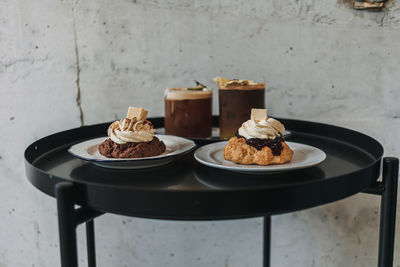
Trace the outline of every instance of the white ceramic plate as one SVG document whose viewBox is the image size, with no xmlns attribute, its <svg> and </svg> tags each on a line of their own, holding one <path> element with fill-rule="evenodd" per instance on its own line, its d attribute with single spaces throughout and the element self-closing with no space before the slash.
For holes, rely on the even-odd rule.
<svg viewBox="0 0 400 267">
<path fill-rule="evenodd" d="M 325 160 L 326 154 L 321 150 L 315 147 L 299 143 L 291 142 L 286 142 L 290 148 L 295 152 L 291 161 L 287 163 L 279 165 L 270 165 L 266 166 L 256 165 L 246 165 L 234 163 L 223 158 L 223 149 L 227 143 L 227 141 L 223 142 L 214 143 L 198 148 L 194 154 L 196 160 L 201 163 L 208 166 L 231 171 L 246 173 L 266 173 L 271 172 L 286 171 L 303 168 L 310 167 L 318 164 Z"/>
<path fill-rule="evenodd" d="M 108 158 L 100 154 L 98 150 L 99 145 L 109 137 L 102 137 L 88 140 L 74 145 L 69 148 L 68 152 L 74 156 L 83 160 L 89 161 L 98 166 L 117 169 L 137 169 L 154 167 L 166 164 L 174 160 L 175 157 L 189 151 L 196 146 L 193 141 L 184 138 L 168 135 L 154 135 L 166 144 L 166 151 L 162 154 L 157 156 L 141 158 L 136 158 L 132 159 L 128 158 L 124 159 L 125 158 Z"/>
</svg>

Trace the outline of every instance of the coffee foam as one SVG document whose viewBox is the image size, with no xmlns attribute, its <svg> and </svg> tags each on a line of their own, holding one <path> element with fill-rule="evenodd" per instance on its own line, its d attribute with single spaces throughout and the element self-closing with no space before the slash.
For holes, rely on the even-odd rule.
<svg viewBox="0 0 400 267">
<path fill-rule="evenodd" d="M 211 98 L 212 94 L 212 91 L 207 89 L 197 90 L 189 90 L 186 88 L 169 88 L 165 90 L 165 99 L 172 100 L 184 100 L 191 99 L 189 100 L 204 99 Z"/>
</svg>

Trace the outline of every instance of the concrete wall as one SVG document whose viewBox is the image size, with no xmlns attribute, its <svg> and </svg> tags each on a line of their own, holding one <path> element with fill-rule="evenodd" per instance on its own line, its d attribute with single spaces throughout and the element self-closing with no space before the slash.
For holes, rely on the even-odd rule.
<svg viewBox="0 0 400 267">
<path fill-rule="evenodd" d="M 219 1 L 97 0 L 76 1 L 70 0 L 0 0 L 0 87 L 1 97 L 0 114 L 2 143 L 0 152 L 0 267 L 32 266 L 39 267 L 59 266 L 59 253 L 55 201 L 34 189 L 24 177 L 23 152 L 26 146 L 41 137 L 68 128 L 107 121 L 123 116 L 128 105 L 145 106 L 151 110 L 150 116 L 163 115 L 163 89 L 172 86 L 187 86 L 194 78 L 211 86 L 214 75 L 249 79 L 267 82 L 267 105 L 272 115 L 325 122 L 352 128 L 369 134 L 383 143 L 386 155 L 399 155 L 400 113 L 400 2 L 392 0 L 384 12 L 365 12 L 351 10 L 345 1 L 320 0 Z M 107 215 L 96 220 L 98 257 L 99 266 L 212 266 L 248 267 L 261 266 L 261 219 L 223 222 L 166 222 Z M 358 195 L 336 203 L 300 212 L 273 217 L 272 266 L 376 266 L 379 210 L 379 197 Z M 83 229 L 79 228 L 80 240 L 80 263 L 86 263 Z M 396 253 L 396 266 L 400 264 L 400 254 Z M 396 241 L 396 252 L 400 248 Z"/>
</svg>

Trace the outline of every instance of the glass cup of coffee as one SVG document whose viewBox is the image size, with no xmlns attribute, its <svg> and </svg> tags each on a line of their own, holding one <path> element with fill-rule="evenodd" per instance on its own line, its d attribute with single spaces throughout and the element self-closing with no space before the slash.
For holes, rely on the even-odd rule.
<svg viewBox="0 0 400 267">
<path fill-rule="evenodd" d="M 214 79 L 218 83 L 219 93 L 219 119 L 220 137 L 225 139 L 234 136 L 236 132 L 243 122 L 248 120 L 250 117 L 251 108 L 258 108 L 262 109 L 265 108 L 265 83 L 257 83 L 253 81 L 243 80 L 230 80 L 218 77 Z"/>
<path fill-rule="evenodd" d="M 202 86 L 190 88 L 169 88 L 165 90 L 165 121 L 164 119 L 165 133 L 168 134 L 175 135 L 183 137 L 202 138 L 210 137 L 212 128 L 212 91 Z"/>
</svg>

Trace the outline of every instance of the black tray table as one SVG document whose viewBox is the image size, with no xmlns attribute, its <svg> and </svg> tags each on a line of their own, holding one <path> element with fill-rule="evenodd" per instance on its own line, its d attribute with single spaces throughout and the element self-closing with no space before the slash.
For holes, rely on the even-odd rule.
<svg viewBox="0 0 400 267">
<path fill-rule="evenodd" d="M 50 135 L 31 144 L 25 151 L 25 166 L 28 179 L 37 189 L 57 199 L 59 225 L 61 260 L 63 267 L 77 267 L 76 227 L 80 224 L 86 223 L 88 262 L 89 267 L 95 267 L 94 218 L 105 213 L 112 213 L 130 216 L 171 220 L 218 220 L 257 217 L 264 216 L 264 267 L 269 266 L 270 254 L 271 215 L 284 213 L 313 207 L 342 199 L 360 192 L 381 196 L 381 210 L 378 267 L 390 267 L 393 263 L 398 171 L 399 162 L 397 158 L 383 158 L 383 168 L 382 181 L 377 181 L 380 176 L 383 151 L 383 147 L 373 138 L 352 130 L 326 124 L 286 119 L 280 119 L 291 133 L 287 140 L 311 145 L 321 149 L 328 155 L 324 162 L 314 167 L 282 173 L 259 175 L 246 175 L 203 166 L 194 160 L 192 151 L 176 159 L 173 163 L 156 168 L 139 170 L 116 170 L 102 168 L 71 156 L 67 151 L 70 146 L 86 139 L 104 136 L 110 123 L 99 124 L 77 128 Z M 199 145 L 219 141 L 218 137 L 194 141 Z M 163 118 L 150 118 L 155 127 L 163 127 Z M 213 125 L 218 126 L 218 117 L 213 117 Z"/>
</svg>

